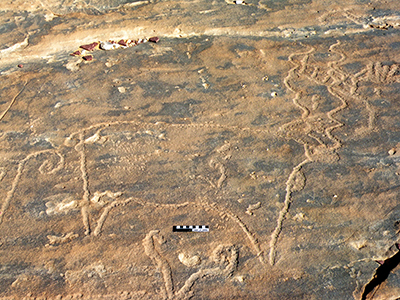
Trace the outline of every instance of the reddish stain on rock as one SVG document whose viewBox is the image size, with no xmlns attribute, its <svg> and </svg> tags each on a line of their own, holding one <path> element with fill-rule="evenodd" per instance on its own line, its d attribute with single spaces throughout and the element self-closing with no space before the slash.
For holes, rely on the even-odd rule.
<svg viewBox="0 0 400 300">
<path fill-rule="evenodd" d="M 83 50 L 91 51 L 98 45 L 100 44 L 97 42 L 93 42 L 93 43 L 85 45 L 81 45 L 80 48 L 85 49 Z"/>
</svg>

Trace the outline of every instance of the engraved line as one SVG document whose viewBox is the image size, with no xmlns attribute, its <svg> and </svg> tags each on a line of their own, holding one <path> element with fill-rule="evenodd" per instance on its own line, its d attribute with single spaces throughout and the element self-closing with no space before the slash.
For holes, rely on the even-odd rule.
<svg viewBox="0 0 400 300">
<path fill-rule="evenodd" d="M 57 166 L 49 171 L 46 172 L 44 169 L 48 164 L 48 160 L 44 161 L 42 165 L 38 169 L 41 174 L 54 174 L 60 170 L 64 167 L 65 161 L 64 157 L 61 153 L 55 152 L 59 157 L 59 162 Z"/>
<path fill-rule="evenodd" d="M 25 81 L 25 82 L 22 88 L 21 89 L 14 97 L 7 108 L 0 116 L 0 121 L 1 121 L 10 109 L 15 102 L 18 97 L 24 90 L 28 83 L 28 81 Z"/>
<path fill-rule="evenodd" d="M 221 217 L 226 216 L 228 217 L 236 223 L 237 223 L 242 230 L 246 235 L 248 239 L 252 245 L 255 252 L 261 263 L 265 264 L 263 252 L 260 247 L 259 241 L 255 238 L 255 234 L 251 232 L 250 231 L 241 219 L 236 215 L 228 211 L 224 211 L 218 208 L 216 204 L 214 203 L 210 204 L 204 201 L 202 203 L 204 207 L 206 207 L 216 211 L 219 212 Z"/>
<path fill-rule="evenodd" d="M 294 67 L 288 71 L 288 75 L 284 78 L 284 83 L 289 90 L 295 93 L 295 97 L 292 100 L 295 105 L 303 111 L 302 116 L 303 119 L 307 117 L 308 116 L 310 112 L 309 111 L 305 106 L 301 105 L 298 101 L 301 97 L 301 93 L 294 90 L 290 84 L 289 81 L 292 77 L 295 78 L 295 71 L 299 70 L 300 73 L 303 73 L 305 69 L 305 63 L 308 59 L 310 54 L 316 50 L 312 47 L 311 49 L 305 52 L 297 53 L 293 53 L 289 56 L 288 60 L 293 64 L 294 64 Z M 304 54 L 304 56 L 302 60 L 301 59 L 302 64 L 299 64 L 293 61 L 293 57 L 296 55 L 301 55 Z"/>
<path fill-rule="evenodd" d="M 80 157 L 80 164 L 81 176 L 83 183 L 83 195 L 82 200 L 80 204 L 81 206 L 81 210 L 82 218 L 85 229 L 85 235 L 89 235 L 91 233 L 89 215 L 90 195 L 89 188 L 89 184 L 87 171 L 86 160 L 84 137 L 84 130 L 79 135 L 79 139 L 80 139 L 79 143 L 75 146 L 75 150 L 79 153 Z"/>
<path fill-rule="evenodd" d="M 142 242 L 146 255 L 150 258 L 156 263 L 158 268 L 161 269 L 161 273 L 162 273 L 165 286 L 165 291 L 168 299 L 173 299 L 174 295 L 174 289 L 172 276 L 172 272 L 169 264 L 160 254 L 156 249 L 154 243 L 154 238 L 159 238 L 159 230 L 152 230 L 145 237 Z"/>
<path fill-rule="evenodd" d="M 261 263 L 265 264 L 263 255 L 263 251 L 261 250 L 259 241 L 255 238 L 255 234 L 250 231 L 247 227 L 245 223 L 236 215 L 228 211 L 224 211 L 217 207 L 215 203 L 210 203 L 203 201 L 199 203 L 191 202 L 187 202 L 180 204 L 167 204 L 151 203 L 145 202 L 140 199 L 136 198 L 129 198 L 130 200 L 139 204 L 143 206 L 164 207 L 173 208 L 178 208 L 183 207 L 188 205 L 199 206 L 205 209 L 210 209 L 215 211 L 219 213 L 220 217 L 226 216 L 232 220 L 239 225 L 239 226 L 246 235 L 252 246 Z"/>
<path fill-rule="evenodd" d="M 333 109 L 326 113 L 329 119 L 336 124 L 325 128 L 325 133 L 329 139 L 333 141 L 335 145 L 328 149 L 333 150 L 340 148 L 342 144 L 340 140 L 332 134 L 332 131 L 337 128 L 344 126 L 345 125 L 332 116 L 340 111 L 344 109 L 348 106 L 346 101 L 343 97 L 333 90 L 333 86 L 339 86 L 339 84 L 344 82 L 348 77 L 348 75 L 344 73 L 337 67 L 339 63 L 343 62 L 347 57 L 341 52 L 334 49 L 341 44 L 339 40 L 337 43 L 333 44 L 329 48 L 329 50 L 340 55 L 341 58 L 339 60 L 328 63 L 329 71 L 327 71 L 327 79 L 321 80 L 323 81 L 317 79 L 317 74 L 312 74 L 311 76 L 307 76 L 310 80 L 315 82 L 318 84 L 326 84 L 332 78 L 332 83 L 326 86 L 329 93 L 340 100 L 341 102 L 340 106 Z M 340 74 L 340 79 L 332 75 Z"/>
<path fill-rule="evenodd" d="M 198 128 L 218 128 L 235 130 L 265 133 L 272 133 L 271 131 L 265 128 L 263 129 L 258 129 L 254 128 L 244 127 L 225 125 L 210 123 L 203 123 L 205 124 L 200 123 L 196 124 L 192 123 L 188 124 L 178 124 L 163 122 L 159 121 L 154 123 L 143 122 L 136 120 L 129 121 L 121 121 L 105 122 L 97 123 L 70 134 L 71 135 L 65 139 L 72 140 L 75 136 L 79 135 L 84 132 L 87 132 L 93 129 L 97 129 L 100 127 L 105 127 L 99 129 L 98 134 L 102 130 L 108 127 L 116 125 L 130 125 L 132 124 L 140 126 L 146 125 L 147 126 L 158 126 L 163 125 L 167 127 L 184 128 L 191 128 L 189 127 Z"/>
<path fill-rule="evenodd" d="M 335 129 L 345 125 L 332 116 L 340 111 L 344 109 L 348 106 L 346 100 L 337 93 L 332 90 L 333 85 L 337 85 L 343 82 L 347 78 L 342 72 L 343 76 L 344 77 L 339 80 L 332 76 L 333 81 L 331 85 L 327 86 L 327 89 L 329 93 L 338 98 L 341 102 L 340 106 L 331 110 L 327 114 L 328 118 L 333 122 L 337 123 L 336 124 L 326 128 L 325 132 L 329 139 L 333 140 L 337 144 L 331 149 L 334 150 L 340 148 L 342 144 L 340 140 L 337 137 L 333 136 L 331 132 Z M 333 52 L 337 53 L 342 57 L 338 61 L 332 62 L 328 64 L 330 68 L 339 73 L 341 72 L 337 67 L 338 64 L 346 59 L 346 56 L 341 52 L 335 50 L 335 47 L 341 44 L 338 40 L 336 44 L 331 45 L 329 49 Z"/>
<path fill-rule="evenodd" d="M 193 274 L 187 279 L 185 283 L 179 291 L 175 293 L 176 299 L 190 298 L 189 292 L 196 281 L 204 277 L 219 276 L 224 276 L 228 277 L 232 275 L 237 265 L 238 261 L 238 250 L 233 246 L 227 246 L 219 245 L 213 252 L 212 256 L 217 257 L 215 256 L 220 256 L 224 248 L 231 253 L 228 264 L 224 270 L 218 267 L 212 268 L 201 269 L 197 272 Z"/>
<path fill-rule="evenodd" d="M 288 213 L 290 205 L 292 201 L 292 189 L 295 183 L 295 177 L 303 166 L 311 161 L 308 158 L 302 162 L 294 167 L 290 175 L 286 184 L 286 192 L 284 204 L 279 214 L 277 221 L 277 225 L 272 234 L 271 235 L 270 245 L 269 260 L 269 264 L 274 265 L 275 264 L 276 254 L 276 247 L 279 236 L 282 230 L 282 225 L 287 213 Z"/>
<path fill-rule="evenodd" d="M 131 198 L 129 198 L 123 201 L 117 201 L 112 203 L 105 208 L 99 219 L 97 223 L 97 225 L 93 232 L 94 237 L 95 236 L 98 236 L 101 232 L 101 230 L 106 220 L 108 215 L 112 208 L 114 208 L 118 206 L 124 206 L 130 202 L 130 201 L 134 199 Z"/>
<path fill-rule="evenodd" d="M 14 194 L 21 176 L 23 172 L 25 165 L 25 164 L 29 159 L 34 158 L 42 154 L 47 153 L 53 153 L 56 151 L 52 150 L 44 150 L 29 154 L 28 156 L 19 162 L 18 166 L 17 173 L 12 183 L 11 189 L 8 192 L 6 198 L 3 202 L 1 207 L 0 216 L 0 224 L 2 223 L 5 213 L 8 208 L 12 198 Z M 58 171 L 59 170 L 63 167 L 64 161 L 62 159 L 54 170 Z M 56 152 L 61 158 L 62 156 Z M 47 173 L 50 174 L 51 172 Z"/>
</svg>

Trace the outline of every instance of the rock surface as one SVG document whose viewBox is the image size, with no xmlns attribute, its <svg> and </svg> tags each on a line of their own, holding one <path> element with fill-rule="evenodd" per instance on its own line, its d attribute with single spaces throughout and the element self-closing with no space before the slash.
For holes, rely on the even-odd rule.
<svg viewBox="0 0 400 300">
<path fill-rule="evenodd" d="M 86 1 L 44 0 L 9 0 L 0 5 L 0 72 L 1 76 L 0 97 L 0 299 L 383 299 L 400 298 L 398 237 L 400 226 L 400 209 L 398 195 L 400 184 L 400 104 L 398 100 L 400 85 L 400 13 L 397 1 L 340 0 L 329 3 L 321 0 L 235 1 L 90 0 Z M 175 225 L 209 225 L 209 232 L 172 232 Z"/>
</svg>

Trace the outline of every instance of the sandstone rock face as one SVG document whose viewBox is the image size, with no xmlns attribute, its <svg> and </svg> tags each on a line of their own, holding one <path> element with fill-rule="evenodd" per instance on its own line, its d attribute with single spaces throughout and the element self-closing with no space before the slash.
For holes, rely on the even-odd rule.
<svg viewBox="0 0 400 300">
<path fill-rule="evenodd" d="M 400 189 L 400 104 L 398 100 L 400 85 L 400 14 L 397 1 L 277 1 L 250 0 L 246 1 L 89 0 L 85 1 L 42 0 L 10 0 L 0 4 L 0 100 L 0 299 L 396 299 L 400 297 L 399 271 Z M 173 226 L 208 225 L 208 230 L 172 231 Z"/>
</svg>

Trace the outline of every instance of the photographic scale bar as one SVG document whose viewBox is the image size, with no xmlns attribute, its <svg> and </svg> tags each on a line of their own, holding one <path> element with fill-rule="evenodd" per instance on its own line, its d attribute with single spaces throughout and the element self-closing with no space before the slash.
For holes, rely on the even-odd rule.
<svg viewBox="0 0 400 300">
<path fill-rule="evenodd" d="M 173 232 L 209 232 L 209 226 L 207 225 L 198 225 L 194 226 L 173 226 Z"/>
</svg>

